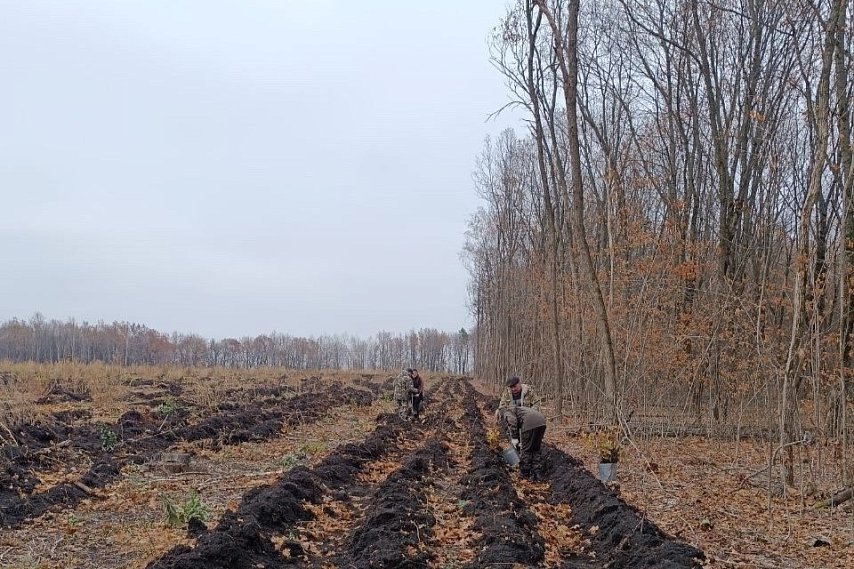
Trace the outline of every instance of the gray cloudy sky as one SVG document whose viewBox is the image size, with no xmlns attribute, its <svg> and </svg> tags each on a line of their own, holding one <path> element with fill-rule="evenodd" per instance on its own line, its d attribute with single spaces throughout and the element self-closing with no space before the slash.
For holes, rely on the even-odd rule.
<svg viewBox="0 0 854 569">
<path fill-rule="evenodd" d="M 501 78 L 489 65 L 486 38 L 505 8 L 499 0 L 365 1 L 4 0 L 0 5 L 0 200 L 3 213 L 0 223 L 0 320 L 41 312 L 48 318 L 139 322 L 164 331 L 194 332 L 215 337 L 251 335 L 272 331 L 303 335 L 346 332 L 367 336 L 381 329 L 400 331 L 427 326 L 450 330 L 469 324 L 466 302 L 466 273 L 459 258 L 467 220 L 478 205 L 470 176 L 485 135 L 498 133 L 511 119 L 486 122 L 487 116 L 507 101 Z"/>
</svg>

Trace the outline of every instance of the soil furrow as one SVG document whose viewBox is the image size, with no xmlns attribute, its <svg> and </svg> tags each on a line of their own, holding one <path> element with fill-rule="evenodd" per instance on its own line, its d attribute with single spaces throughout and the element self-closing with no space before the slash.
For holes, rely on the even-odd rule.
<svg viewBox="0 0 854 569">
<path fill-rule="evenodd" d="M 350 569 L 374 567 L 427 567 L 430 560 L 436 557 L 437 550 L 433 530 L 436 521 L 429 500 L 435 481 L 446 477 L 452 466 L 448 452 L 448 434 L 454 432 L 462 436 L 461 429 L 448 417 L 451 407 L 459 408 L 459 386 L 454 383 L 446 386 L 441 398 L 444 402 L 441 408 L 437 406 L 428 415 L 426 441 L 419 449 L 398 449 L 396 461 L 398 466 L 394 471 L 376 472 L 368 476 L 360 476 L 361 480 L 374 486 L 366 500 L 360 497 L 345 502 L 327 503 L 318 508 L 317 518 L 305 524 L 300 533 L 300 540 L 311 553 L 300 566 L 313 567 L 341 567 Z M 412 429 L 420 429 L 419 425 L 413 425 Z M 436 393 L 434 388 L 428 395 Z"/>
<path fill-rule="evenodd" d="M 131 410 L 122 415 L 113 425 L 86 423 L 82 425 L 72 425 L 80 413 L 63 412 L 54 414 L 53 422 L 49 419 L 44 419 L 34 424 L 25 425 L 16 430 L 17 446 L 5 445 L 0 452 L 0 526 L 12 526 L 19 522 L 15 513 L 30 497 L 48 492 L 60 495 L 76 491 L 57 484 L 41 488 L 45 481 L 61 473 L 69 466 L 85 461 L 86 465 L 81 467 L 92 472 L 80 476 L 79 481 L 90 487 L 98 487 L 101 473 L 109 469 L 104 466 L 92 469 L 93 464 L 106 461 L 112 454 L 102 448 L 107 436 L 131 440 L 146 428 L 167 431 L 181 426 L 186 421 L 186 413 L 173 413 L 165 417 L 157 417 L 149 413 L 144 417 L 139 411 Z"/>
<path fill-rule="evenodd" d="M 363 523 L 351 535 L 346 546 L 335 559 L 334 566 L 350 569 L 386 568 L 396 567 L 407 568 L 426 568 L 433 553 L 429 544 L 435 519 L 426 507 L 425 487 L 431 474 L 448 468 L 447 445 L 437 438 L 433 438 L 407 460 L 398 470 L 394 471 L 376 491 L 368 507 Z"/>
<path fill-rule="evenodd" d="M 701 551 L 664 533 L 641 512 L 623 501 L 611 492 L 585 468 L 580 461 L 549 445 L 544 446 L 545 459 L 551 464 L 548 476 L 551 498 L 554 502 L 565 502 L 572 505 L 572 520 L 580 526 L 591 542 L 590 547 L 595 553 L 595 559 L 568 557 L 561 566 L 566 568 L 611 567 L 638 568 L 644 567 L 679 568 L 701 567 L 704 556 Z"/>
<path fill-rule="evenodd" d="M 288 386 L 250 386 L 244 389 L 229 389 L 223 392 L 224 399 L 213 409 L 178 398 L 184 389 L 177 381 L 158 385 L 164 389 L 153 394 L 136 393 L 137 406 L 126 412 L 114 424 L 91 422 L 91 409 L 69 409 L 53 412 L 30 424 L 22 424 L 12 432 L 14 444 L 0 446 L 0 513 L 9 504 L 16 504 L 16 497 L 37 491 L 42 478 L 49 478 L 58 469 L 82 460 L 97 462 L 104 454 L 104 441 L 114 438 L 118 450 L 131 451 L 138 462 L 147 458 L 145 451 L 163 451 L 170 441 L 213 438 L 215 447 L 223 443 L 216 438 L 222 435 L 228 443 L 263 439 L 263 433 L 270 433 L 280 416 L 292 413 L 285 407 L 293 403 L 303 407 L 312 399 L 328 397 L 326 392 L 305 394 L 291 397 L 295 390 Z M 201 412 L 197 422 L 190 424 L 188 420 L 191 408 Z M 344 397 L 364 398 L 364 393 L 351 390 Z M 133 386 L 154 384 L 152 380 L 139 380 Z M 260 421 L 261 427 L 250 429 Z M 165 412 L 157 407 L 168 406 Z"/>
<path fill-rule="evenodd" d="M 338 553 L 344 545 L 355 527 L 363 523 L 368 504 L 376 487 L 388 478 L 399 466 L 402 458 L 416 449 L 424 438 L 422 430 L 410 425 L 404 437 L 397 439 L 387 455 L 366 465 L 355 477 L 351 485 L 343 492 L 325 496 L 319 504 L 307 504 L 306 506 L 313 514 L 313 519 L 300 523 L 296 529 L 298 540 L 306 553 L 302 558 L 307 566 L 325 567 L 332 556 Z"/>
<path fill-rule="evenodd" d="M 471 420 L 470 440 L 473 446 L 471 471 L 464 477 L 463 482 L 467 488 L 463 495 L 468 502 L 464 510 L 476 518 L 475 529 L 483 535 L 478 542 L 477 558 L 466 567 L 536 565 L 544 559 L 544 542 L 537 530 L 537 518 L 518 496 L 506 467 L 499 455 L 487 443 L 485 427 L 475 400 L 474 389 L 467 382 L 464 403 L 467 417 Z"/>
<path fill-rule="evenodd" d="M 377 426 L 377 414 L 389 411 L 390 403 L 377 399 L 370 407 L 345 406 L 332 409 L 319 422 L 286 428 L 282 436 L 263 441 L 226 446 L 217 452 L 194 444 L 180 444 L 177 450 L 195 454 L 190 472 L 169 474 L 155 464 L 130 465 L 123 469 L 121 477 L 95 500 L 85 500 L 72 510 L 44 515 L 14 531 L 0 532 L 0 554 L 6 552 L 2 559 L 13 567 L 101 567 L 106 568 L 143 567 L 179 544 L 195 546 L 196 540 L 183 522 L 167 523 L 164 505 L 168 501 L 180 508 L 194 492 L 208 513 L 204 520 L 211 528 L 227 510 L 236 510 L 246 493 L 260 485 L 272 484 L 297 464 L 311 468 L 345 445 L 363 441 Z M 193 529 L 202 529 L 198 523 Z"/>
<path fill-rule="evenodd" d="M 151 569 L 202 567 L 223 568 L 254 568 L 261 564 L 268 569 L 292 565 L 295 559 L 306 554 L 298 540 L 290 539 L 297 522 L 311 519 L 314 515 L 308 505 L 321 503 L 323 495 L 330 495 L 340 499 L 346 498 L 357 474 L 371 462 L 380 459 L 390 450 L 390 442 L 396 440 L 404 430 L 404 424 L 396 416 L 388 414 L 379 417 L 380 426 L 362 443 L 346 445 L 313 468 L 295 467 L 274 484 L 257 488 L 247 493 L 237 509 L 224 514 L 216 528 L 201 535 L 195 548 L 179 545 L 159 560 L 149 565 Z M 270 536 L 288 536 L 274 541 Z"/>
<path fill-rule="evenodd" d="M 572 521 L 570 504 L 564 502 L 551 500 L 549 484 L 527 480 L 521 477 L 517 469 L 507 467 L 502 461 L 502 466 L 507 469 L 518 496 L 522 499 L 532 513 L 536 516 L 539 535 L 543 538 L 544 554 L 541 565 L 545 567 L 558 567 L 564 558 L 584 559 L 591 556 L 587 551 L 590 540 L 586 540 L 579 525 Z M 479 397 L 480 417 L 487 421 L 492 418 L 496 408 L 495 399 Z M 497 448 L 492 448 L 497 453 L 506 441 L 501 437 L 501 433 L 497 432 Z M 543 470 L 547 473 L 551 467 L 547 460 L 543 460 Z"/>
<path fill-rule="evenodd" d="M 430 562 L 429 566 L 435 569 L 440 568 L 459 567 L 474 560 L 477 542 L 483 536 L 474 529 L 476 521 L 474 517 L 465 513 L 464 508 L 467 503 L 464 498 L 465 487 L 462 482 L 463 476 L 471 470 L 473 448 L 468 436 L 472 420 L 460 407 L 452 410 L 450 420 L 454 421 L 455 428 L 446 431 L 449 450 L 449 462 L 457 476 L 438 476 L 432 478 L 426 492 L 428 510 L 437 520 L 434 526 L 431 545 L 434 549 L 434 555 Z"/>
<path fill-rule="evenodd" d="M 254 489 L 246 494 L 242 503 L 238 508 L 223 515 L 218 526 L 212 531 L 203 533 L 198 539 L 196 547 L 179 546 L 148 566 L 156 569 L 186 567 L 256 567 L 260 564 L 268 568 L 285 566 L 305 557 L 306 553 L 301 543 L 296 539 L 295 524 L 314 518 L 314 507 L 321 503 L 324 496 L 330 496 L 339 501 L 344 501 L 359 483 L 357 475 L 368 466 L 401 445 L 400 437 L 413 438 L 420 434 L 420 430 L 404 429 L 408 425 L 393 415 L 388 414 L 378 417 L 379 426 L 363 443 L 346 445 L 310 470 L 299 466 L 291 470 L 275 484 Z M 437 388 L 437 384 L 428 389 L 428 396 Z"/>
<path fill-rule="evenodd" d="M 400 420 L 386 396 L 389 380 L 378 387 L 367 376 L 357 381 L 365 390 L 334 385 L 315 392 L 316 377 L 303 382 L 309 391 L 280 402 L 285 389 L 248 403 L 223 402 L 218 412 L 189 424 L 177 413 L 164 432 L 163 415 L 137 410 L 128 411 L 108 428 L 121 437 L 112 453 L 96 447 L 97 423 L 54 432 L 27 431 L 28 442 L 6 463 L 29 466 L 17 474 L 19 486 L 32 489 L 17 493 L 23 513 L 0 499 L 0 521 L 21 519 L 96 497 L 64 518 L 51 513 L 0 541 L 0 552 L 24 567 L 64 558 L 90 560 L 90 566 L 148 565 L 149 569 L 199 568 L 271 569 L 293 567 L 360 569 L 391 567 L 446 569 L 451 567 L 678 568 L 701 567 L 702 552 L 669 536 L 590 473 L 581 462 L 552 445 L 544 445 L 544 482 L 525 481 L 501 459 L 499 438 L 492 427 L 495 399 L 477 392 L 467 380 L 445 381 L 428 389 L 423 423 Z M 176 504 L 196 490 L 219 519 L 210 530 L 200 522 L 189 524 L 193 537 L 186 535 L 184 523 L 160 527 L 161 500 Z M 54 473 L 39 480 L 38 460 L 67 454 L 90 462 L 57 485 Z M 166 449 L 194 454 L 193 469 L 166 476 L 147 461 Z M 135 507 L 137 527 L 103 541 L 104 528 L 127 524 L 131 516 L 121 510 Z M 51 446 L 74 432 L 85 437 L 56 449 Z M 159 537 L 156 545 L 134 546 L 140 535 Z M 50 448 L 38 455 L 31 449 Z M 46 528 L 54 533 L 39 538 Z"/>
<path fill-rule="evenodd" d="M 404 443 L 393 450 L 384 460 L 374 463 L 357 476 L 359 483 L 350 488 L 350 496 L 342 500 L 324 499 L 322 504 L 310 507 L 315 514 L 315 518 L 299 526 L 299 539 L 307 554 L 299 565 L 313 567 L 343 566 L 352 567 L 356 563 L 370 563 L 363 560 L 377 557 L 377 551 L 364 551 L 372 546 L 374 532 L 383 532 L 393 539 L 396 528 L 388 528 L 390 521 L 381 513 L 376 521 L 378 509 L 394 506 L 411 513 L 413 518 L 420 518 L 424 512 L 415 512 L 411 506 L 413 501 L 423 505 L 426 499 L 424 490 L 419 488 L 415 497 L 403 496 L 400 479 L 426 478 L 422 484 L 429 484 L 432 480 L 436 465 L 427 458 L 427 462 L 433 469 L 430 476 L 424 476 L 423 468 L 425 448 L 416 451 L 417 446 Z M 417 438 L 407 442 L 418 442 L 426 438 L 438 442 L 437 432 L 443 435 L 449 431 L 445 424 L 444 407 L 427 414 L 426 425 L 414 423 L 407 430 L 418 433 Z M 381 550 L 398 551 L 402 549 L 384 541 Z M 427 516 L 420 527 L 426 527 L 431 517 Z M 428 393 L 430 397 L 435 391 L 435 385 Z M 430 429 L 427 435 L 423 433 L 425 426 Z M 404 532 L 413 528 L 407 526 Z M 405 458 L 406 464 L 400 465 Z M 452 383 L 450 390 L 455 390 Z M 349 552 L 342 556 L 342 551 Z"/>
<path fill-rule="evenodd" d="M 609 490 L 586 469 L 581 462 L 546 443 L 543 449 L 543 459 L 548 487 L 523 481 L 518 482 L 534 510 L 540 509 L 538 517 L 553 520 L 569 515 L 569 522 L 548 528 L 557 535 L 562 543 L 547 544 L 548 551 L 547 566 L 574 568 L 623 567 L 628 568 L 652 567 L 681 568 L 699 567 L 702 552 L 667 535 L 635 508 L 625 503 Z M 478 394 L 487 414 L 495 410 L 495 401 Z"/>
</svg>

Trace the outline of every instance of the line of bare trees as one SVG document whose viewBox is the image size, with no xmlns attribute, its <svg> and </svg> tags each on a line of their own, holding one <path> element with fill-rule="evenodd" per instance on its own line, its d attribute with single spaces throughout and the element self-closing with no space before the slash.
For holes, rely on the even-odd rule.
<svg viewBox="0 0 854 569">
<path fill-rule="evenodd" d="M 45 362 L 74 361 L 86 363 L 98 361 L 127 365 L 219 366 L 236 368 L 281 367 L 292 369 L 379 369 L 392 370 L 410 366 L 425 370 L 465 374 L 470 370 L 472 361 L 470 336 L 464 329 L 452 334 L 428 328 L 401 334 L 382 331 L 366 340 L 351 336 L 325 336 L 306 338 L 274 333 L 244 338 L 207 339 L 195 334 L 165 334 L 139 324 L 123 322 L 89 324 L 85 322 L 48 320 L 38 313 L 28 320 L 12 319 L 0 324 L 0 360 Z"/>
<path fill-rule="evenodd" d="M 491 60 L 506 79 L 512 105 L 523 109 L 529 127 L 523 132 L 506 131 L 486 142 L 476 167 L 475 182 L 484 204 L 471 221 L 465 252 L 470 274 L 471 307 L 475 318 L 475 372 L 489 378 L 522 372 L 556 395 L 560 409 L 607 421 L 665 412 L 712 431 L 751 418 L 779 436 L 780 447 L 799 439 L 805 429 L 831 437 L 847 437 L 854 316 L 854 178 L 851 123 L 854 11 L 849 0 L 616 0 L 515 0 L 491 36 Z"/>
</svg>

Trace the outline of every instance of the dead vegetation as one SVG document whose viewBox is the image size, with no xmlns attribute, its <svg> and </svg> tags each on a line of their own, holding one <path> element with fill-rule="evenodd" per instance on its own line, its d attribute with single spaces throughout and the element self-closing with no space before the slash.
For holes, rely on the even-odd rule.
<svg viewBox="0 0 854 569">
<path fill-rule="evenodd" d="M 317 489 L 286 499 L 302 512 L 291 521 L 263 517 L 259 536 L 267 566 L 370 566 L 392 552 L 420 567 L 476 567 L 499 563 L 519 563 L 544 567 L 631 566 L 632 559 L 671 557 L 672 567 L 692 566 L 692 556 L 703 550 L 708 567 L 846 567 L 851 560 L 850 505 L 822 510 L 814 508 L 827 495 L 820 462 L 839 460 L 831 448 L 805 448 L 804 477 L 813 469 L 817 486 L 773 496 L 769 516 L 764 472 L 749 479 L 767 460 L 767 448 L 753 439 L 736 444 L 696 437 L 639 437 L 621 448 L 618 484 L 605 488 L 594 477 L 599 451 L 576 434 L 581 426 L 552 420 L 546 437 L 552 467 L 543 483 L 525 482 L 505 466 L 489 441 L 494 397 L 468 390 L 460 379 L 428 378 L 428 387 L 442 390 L 437 406 L 428 395 L 427 423 L 415 426 L 396 419 L 381 387 L 390 376 L 336 378 L 322 374 L 266 377 L 256 382 L 234 377 L 215 387 L 222 400 L 207 406 L 189 397 L 216 381 L 209 372 L 192 378 L 128 376 L 122 419 L 104 424 L 93 400 L 67 400 L 53 431 L 12 431 L 19 446 L 3 445 L 5 461 L 17 455 L 17 489 L 23 495 L 46 496 L 59 487 L 79 498 L 38 512 L 27 522 L 5 529 L 0 537 L 0 566 L 17 568 L 75 566 L 120 567 L 180 567 L 201 544 L 217 545 L 214 536 L 248 535 L 247 516 L 272 515 L 291 482 Z M 227 416 L 255 406 L 255 423 L 279 425 L 260 438 L 235 437 L 226 423 L 198 439 L 185 436 L 218 414 Z M 294 422 L 288 419 L 294 401 L 316 406 L 331 385 L 353 386 L 372 398 L 370 406 L 345 401 L 316 415 L 300 413 Z M 99 463 L 119 465 L 116 471 L 90 483 L 81 476 Z M 106 425 L 121 435 L 112 451 L 105 448 L 97 425 Z M 0 502 L 8 516 L 13 499 L 17 494 L 4 494 Z M 32 403 L 36 408 L 57 409 L 60 402 Z M 627 546 L 615 550 L 613 539 Z"/>
</svg>

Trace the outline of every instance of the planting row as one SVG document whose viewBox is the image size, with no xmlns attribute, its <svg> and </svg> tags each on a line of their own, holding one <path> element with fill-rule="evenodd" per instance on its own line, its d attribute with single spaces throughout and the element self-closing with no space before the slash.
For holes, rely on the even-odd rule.
<svg viewBox="0 0 854 569">
<path fill-rule="evenodd" d="M 573 568 L 615 567 L 636 568 L 645 567 L 682 568 L 701 567 L 704 556 L 701 551 L 666 534 L 637 509 L 626 503 L 591 474 L 580 461 L 550 444 L 545 444 L 543 449 L 544 475 L 548 486 L 544 497 L 550 504 L 567 504 L 571 511 L 571 522 L 585 538 L 584 550 L 568 550 L 562 557 L 560 567 Z M 478 395 L 488 414 L 495 410 L 495 401 Z"/>
<path fill-rule="evenodd" d="M 409 438 L 417 436 L 418 431 L 409 428 L 395 415 L 385 414 L 378 417 L 379 427 L 361 443 L 353 443 L 345 445 L 311 469 L 301 466 L 294 467 L 272 485 L 256 488 L 247 493 L 236 510 L 225 513 L 213 530 L 204 532 L 198 538 L 195 547 L 178 546 L 148 567 L 152 569 L 174 569 L 196 567 L 227 568 L 253 568 L 262 566 L 268 569 L 290 566 L 305 558 L 308 553 L 295 534 L 296 524 L 314 518 L 311 505 L 320 505 L 325 498 L 348 501 L 359 483 L 357 476 L 368 464 L 379 460 Z"/>
<path fill-rule="evenodd" d="M 408 491 L 432 466 L 442 461 L 443 448 L 439 441 L 429 444 L 407 459 L 407 448 L 423 441 L 425 425 L 414 425 L 393 414 L 383 414 L 377 417 L 378 426 L 363 442 L 344 445 L 312 468 L 297 466 L 288 471 L 274 484 L 255 488 L 247 493 L 238 507 L 222 516 L 215 528 L 198 535 L 195 547 L 179 546 L 149 565 L 149 569 L 173 569 L 195 567 L 236 568 L 308 566 L 334 560 L 337 566 L 368 566 L 379 557 L 387 555 L 398 556 L 403 549 L 391 546 L 391 541 L 382 541 L 381 535 L 393 535 L 399 511 L 414 513 L 408 531 L 418 533 L 417 524 L 426 525 L 415 514 L 421 503 L 419 498 L 410 496 Z M 345 532 L 347 545 L 338 549 L 339 532 L 330 531 L 334 526 L 317 529 L 311 540 L 299 538 L 305 523 L 332 512 L 349 512 L 366 522 Z M 405 464 L 390 476 L 383 476 L 384 465 L 405 460 Z M 377 471 L 384 481 L 374 488 L 370 472 Z M 335 550 L 329 548 L 329 543 L 335 543 Z"/>
<path fill-rule="evenodd" d="M 475 401 L 475 390 L 467 383 L 467 390 L 464 401 L 466 417 L 470 422 L 470 441 L 473 449 L 471 470 L 462 482 L 467 489 L 464 496 L 468 503 L 467 509 L 476 519 L 475 528 L 482 534 L 476 559 L 469 567 L 481 567 L 493 565 L 511 566 L 515 564 L 534 565 L 542 562 L 544 554 L 544 542 L 537 530 L 537 518 L 516 493 L 507 466 L 496 451 L 488 444 L 484 425 Z"/>
</svg>

